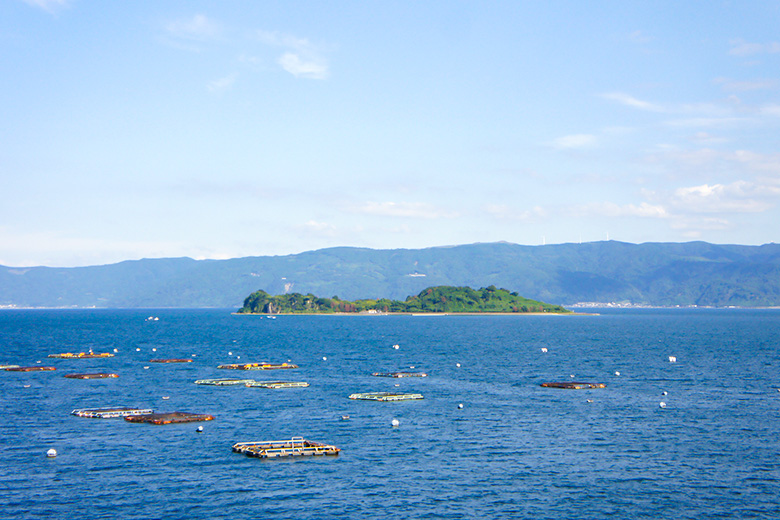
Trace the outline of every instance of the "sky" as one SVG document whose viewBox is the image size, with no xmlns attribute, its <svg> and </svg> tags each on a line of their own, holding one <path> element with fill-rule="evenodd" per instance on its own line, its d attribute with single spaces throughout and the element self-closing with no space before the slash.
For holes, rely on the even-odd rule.
<svg viewBox="0 0 780 520">
<path fill-rule="evenodd" d="M 212 259 L 291 254 L 328 247 L 415 248 L 502 241 L 530 245 L 618 240 L 632 243 L 706 241 L 711 243 L 757 245 L 778 241 L 780 227 L 780 0 L 702 1 L 382 1 L 169 1 L 5 0 L 0 3 L 0 265 L 81 267 L 144 258 L 181 257 Z"/>
</svg>

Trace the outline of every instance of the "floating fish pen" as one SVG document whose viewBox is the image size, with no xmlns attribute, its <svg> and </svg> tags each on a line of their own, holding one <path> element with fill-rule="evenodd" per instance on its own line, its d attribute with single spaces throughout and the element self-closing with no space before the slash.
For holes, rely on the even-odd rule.
<svg viewBox="0 0 780 520">
<path fill-rule="evenodd" d="M 376 372 L 372 374 L 373 376 L 382 377 L 398 378 L 413 377 L 427 377 L 427 373 L 399 372 Z"/>
<path fill-rule="evenodd" d="M 156 413 L 137 415 L 129 415 L 124 417 L 125 420 L 130 422 L 145 423 L 160 425 L 206 421 L 214 420 L 214 416 L 207 414 L 200 414 L 185 412 L 172 412 L 170 413 Z"/>
<path fill-rule="evenodd" d="M 549 388 L 572 389 L 591 389 L 606 388 L 606 385 L 602 383 L 573 382 L 547 382 L 540 385 L 540 386 Z"/>
<path fill-rule="evenodd" d="M 153 413 L 153 409 L 147 409 L 127 407 L 105 407 L 101 408 L 75 409 L 70 413 L 79 417 L 105 419 L 125 417 L 129 416 L 148 415 Z"/>
<path fill-rule="evenodd" d="M 357 400 L 391 401 L 416 400 L 423 399 L 423 395 L 416 393 L 405 393 L 383 392 L 374 392 L 370 393 L 356 393 L 349 396 L 350 399 Z"/>
<path fill-rule="evenodd" d="M 192 362 L 192 359 L 186 358 L 166 358 L 164 359 L 153 359 L 149 360 L 149 362 L 156 363 L 188 363 Z"/>
<path fill-rule="evenodd" d="M 248 387 L 253 387 L 273 389 L 292 388 L 308 387 L 310 383 L 306 382 L 282 381 L 257 381 L 245 384 Z"/>
<path fill-rule="evenodd" d="M 74 379 L 94 379 L 115 378 L 119 378 L 118 374 L 112 373 L 79 373 L 75 374 L 67 374 L 63 377 Z"/>
<path fill-rule="evenodd" d="M 37 366 L 20 366 L 5 368 L 6 371 L 23 372 L 48 371 L 53 371 L 57 369 L 55 367 L 47 366 L 41 366 L 35 365 Z"/>
<path fill-rule="evenodd" d="M 333 456 L 338 455 L 340 449 L 334 446 L 306 440 L 301 437 L 294 437 L 289 440 L 263 441 L 255 442 L 245 442 L 237 443 L 232 446 L 232 451 L 238 453 L 242 453 L 250 457 L 265 458 L 271 458 L 297 456 L 322 456 L 329 455 Z"/>
<path fill-rule="evenodd" d="M 91 352 L 70 353 L 52 354 L 48 355 L 49 358 L 68 359 L 84 359 L 103 358 L 114 357 L 114 354 L 105 352 L 106 353 L 95 353 Z"/>
<path fill-rule="evenodd" d="M 194 384 L 205 385 L 220 386 L 249 385 L 256 382 L 255 380 L 251 379 L 225 378 L 218 378 L 216 379 L 206 379 L 196 380 Z"/>
<path fill-rule="evenodd" d="M 226 364 L 220 365 L 216 368 L 222 369 L 245 370 L 261 370 L 284 369 L 295 369 L 299 367 L 293 364 L 285 363 L 278 364 L 261 362 L 261 363 L 232 364 Z"/>
</svg>

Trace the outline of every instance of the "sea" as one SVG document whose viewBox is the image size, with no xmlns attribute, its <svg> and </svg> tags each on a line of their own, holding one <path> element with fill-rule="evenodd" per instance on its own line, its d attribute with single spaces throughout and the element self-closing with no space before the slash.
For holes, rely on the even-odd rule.
<svg viewBox="0 0 780 520">
<path fill-rule="evenodd" d="M 780 518 L 780 309 L 607 309 L 595 315 L 471 316 L 250 316 L 233 314 L 231 309 L 185 310 L 181 309 L 93 310 L 5 310 L 0 313 L 0 363 L 57 367 L 51 372 L 0 372 L 0 517 L 12 519 L 243 519 L 506 519 L 661 519 Z M 120 419 L 87 419 L 70 414 L 75 409 L 118 405 L 211 414 L 214 421 L 164 425 L 136 424 Z M 339 456 L 256 459 L 231 451 L 235 442 L 286 439 L 299 436 L 341 448 Z M 196 379 L 240 376 L 260 380 L 307 381 L 308 388 L 275 389 L 195 385 Z M 423 400 L 384 402 L 350 400 L 351 393 L 376 391 L 417 392 Z M 219 370 L 217 364 L 260 362 L 295 363 L 299 369 L 260 372 Z M 112 358 L 79 360 L 49 359 L 48 354 L 89 351 L 116 353 Z M 606 388 L 574 390 L 541 387 L 541 382 L 602 382 Z M 119 378 L 84 380 L 64 378 L 65 373 L 115 372 Z M 429 376 L 397 379 L 372 376 L 372 372 L 424 372 Z M 151 363 L 154 358 L 192 358 L 192 363 Z"/>
</svg>

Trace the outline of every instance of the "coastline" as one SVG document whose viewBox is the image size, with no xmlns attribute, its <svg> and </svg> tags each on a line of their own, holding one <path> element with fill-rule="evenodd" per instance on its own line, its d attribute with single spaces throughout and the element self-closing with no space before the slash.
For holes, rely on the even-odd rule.
<svg viewBox="0 0 780 520">
<path fill-rule="evenodd" d="M 341 316 L 402 316 L 425 317 L 452 316 L 598 316 L 598 313 L 586 313 L 572 312 L 564 313 L 542 312 L 513 313 L 499 312 L 466 312 L 436 313 L 422 313 L 401 312 L 397 313 L 389 312 L 355 312 L 351 313 L 345 312 L 341 312 L 321 313 L 313 312 L 266 314 L 268 313 L 243 313 L 233 312 L 232 315 L 247 316 Z"/>
</svg>

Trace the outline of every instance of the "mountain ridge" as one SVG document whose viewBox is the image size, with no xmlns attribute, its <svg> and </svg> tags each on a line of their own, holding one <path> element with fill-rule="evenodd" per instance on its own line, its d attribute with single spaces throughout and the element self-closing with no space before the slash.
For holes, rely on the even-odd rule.
<svg viewBox="0 0 780 520">
<path fill-rule="evenodd" d="M 222 260 L 195 260 L 188 257 L 129 260 L 107 265 L 65 268 L 0 266 L 0 307 L 84 307 L 121 308 L 166 307 L 240 307 L 246 295 L 261 289 L 271 294 L 297 292 L 356 299 L 379 298 L 401 299 L 430 286 L 444 285 L 482 287 L 496 284 L 529 298 L 566 306 L 579 302 L 624 302 L 656 306 L 692 305 L 707 306 L 780 306 L 780 245 L 772 243 L 756 246 L 711 244 L 706 242 L 665 243 L 651 242 L 639 244 L 611 241 L 530 246 L 503 242 L 481 243 L 414 249 L 375 249 L 340 246 L 287 255 L 245 257 Z"/>
</svg>

